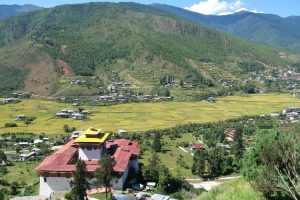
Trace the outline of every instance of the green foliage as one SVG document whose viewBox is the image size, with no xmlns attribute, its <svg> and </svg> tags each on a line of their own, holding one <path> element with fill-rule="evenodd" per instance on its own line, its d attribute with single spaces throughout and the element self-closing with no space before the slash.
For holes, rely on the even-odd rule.
<svg viewBox="0 0 300 200">
<path fill-rule="evenodd" d="M 253 61 L 243 61 L 238 63 L 238 67 L 241 68 L 242 71 L 246 73 L 251 72 L 257 72 L 265 70 L 265 68 L 263 64 Z"/>
<path fill-rule="evenodd" d="M 299 136 L 298 131 L 299 125 L 293 130 L 284 131 L 284 129 L 280 131 L 278 129 L 268 130 L 259 130 L 256 135 L 255 143 L 251 149 L 246 155 L 244 161 L 243 174 L 253 185 L 256 189 L 264 194 L 267 199 L 299 199 L 300 197 L 299 191 L 295 188 L 299 182 L 299 171 L 300 167 L 299 158 L 299 149 L 295 147 L 299 146 Z"/>
<path fill-rule="evenodd" d="M 200 175 L 198 176 L 203 177 L 204 173 L 205 173 L 205 169 L 206 163 L 205 163 L 207 158 L 207 154 L 206 150 L 202 149 L 203 150 L 197 150 L 194 154 L 193 158 L 192 173 L 195 174 Z"/>
<path fill-rule="evenodd" d="M 24 87 L 24 81 L 28 72 L 26 69 L 22 68 L 11 67 L 1 64 L 1 61 L 0 64 L 0 72 L 1 70 L 0 78 L 0 82 L 1 82 L 0 86 L 0 90 L 1 92 L 6 91 L 11 91 L 19 89 L 23 87 Z"/>
<path fill-rule="evenodd" d="M 7 162 L 7 157 L 3 151 L 1 149 L 0 152 L 0 164 L 3 162 Z"/>
<path fill-rule="evenodd" d="M 114 167 L 116 163 L 116 162 L 113 157 L 108 156 L 110 155 L 105 155 L 104 158 L 103 156 L 99 162 L 99 166 L 102 166 L 98 168 L 95 173 L 96 173 L 96 180 L 95 184 L 99 186 L 103 186 L 107 189 L 105 190 L 106 194 L 106 199 L 108 199 L 108 195 L 107 197 L 108 192 L 108 188 L 111 188 L 112 180 L 116 178 L 116 174 L 114 174 L 113 166 Z"/>
<path fill-rule="evenodd" d="M 156 152 L 161 152 L 162 150 L 162 145 L 160 139 L 160 135 L 159 133 L 155 133 L 154 135 L 154 139 L 152 145 L 152 149 Z"/>
<path fill-rule="evenodd" d="M 75 199 L 82 200 L 87 199 L 87 197 L 86 190 L 89 189 L 89 184 L 86 179 L 86 174 L 87 174 L 86 170 L 86 166 L 84 161 L 79 160 L 77 163 L 76 168 L 75 174 L 73 179 L 71 183 L 70 184 L 71 188 L 71 192 Z"/>
<path fill-rule="evenodd" d="M 142 173 L 143 175 L 144 180 L 149 181 L 151 181 L 158 182 L 159 178 L 157 175 L 159 172 L 160 163 L 160 159 L 158 155 L 155 151 L 153 151 L 151 156 L 148 161 L 149 161 L 149 164 L 143 167 Z"/>
<path fill-rule="evenodd" d="M 3 126 L 8 127 L 17 127 L 17 124 L 13 122 L 8 122 L 10 123 L 5 123 L 5 125 Z"/>
</svg>

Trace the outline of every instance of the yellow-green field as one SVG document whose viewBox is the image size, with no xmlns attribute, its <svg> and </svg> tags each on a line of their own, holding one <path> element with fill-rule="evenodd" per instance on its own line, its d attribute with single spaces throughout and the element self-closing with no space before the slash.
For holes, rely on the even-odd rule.
<svg viewBox="0 0 300 200">
<path fill-rule="evenodd" d="M 138 131 L 159 128 L 164 128 L 186 123 L 191 122 L 196 122 L 201 123 L 218 121 L 245 115 L 256 115 L 279 111 L 289 106 L 300 106 L 300 100 L 292 97 L 290 94 L 255 94 L 257 95 L 234 96 L 219 98 L 215 104 L 209 104 L 205 102 L 172 102 L 150 103 L 123 104 L 111 106 L 84 106 L 84 108 L 93 113 L 89 117 L 90 119 L 83 121 L 77 121 L 70 119 L 58 119 L 54 118 L 55 114 L 63 109 L 78 109 L 67 104 L 58 103 L 53 101 L 37 100 L 24 100 L 17 104 L 0 105 L 0 133 L 9 132 L 28 132 L 52 134 L 58 134 L 63 133 L 63 127 L 65 124 L 76 127 L 78 129 L 85 129 L 91 126 L 98 127 L 108 131 L 115 131 L 120 129 L 124 129 L 128 131 Z M 17 122 L 18 127 L 12 128 L 5 128 L 4 124 L 8 122 L 15 122 L 16 117 L 21 114 L 38 117 L 31 125 L 25 125 L 24 122 Z"/>
</svg>

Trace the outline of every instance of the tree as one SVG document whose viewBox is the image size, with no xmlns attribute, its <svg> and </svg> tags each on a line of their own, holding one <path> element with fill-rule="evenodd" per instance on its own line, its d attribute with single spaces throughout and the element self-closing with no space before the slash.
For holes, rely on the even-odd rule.
<svg viewBox="0 0 300 200">
<path fill-rule="evenodd" d="M 18 153 L 22 150 L 21 149 L 20 145 L 17 145 L 15 149 L 17 154 Z"/>
<path fill-rule="evenodd" d="M 142 175 L 143 173 L 143 178 L 148 181 L 152 181 L 157 182 L 159 177 L 158 177 L 160 161 L 158 154 L 154 151 L 152 151 L 152 155 L 151 156 L 148 160 L 148 162 L 149 164 L 144 167 L 143 168 Z"/>
<path fill-rule="evenodd" d="M 159 133 L 155 133 L 154 138 L 152 145 L 153 150 L 156 152 L 161 152 L 162 147 L 160 139 L 160 134 Z"/>
<path fill-rule="evenodd" d="M 172 176 L 171 175 L 169 170 L 166 166 L 162 165 L 160 165 L 159 168 L 159 172 L 158 177 L 159 177 L 158 179 L 157 190 L 162 193 L 166 193 L 166 190 L 169 185 L 169 183 L 171 179 Z"/>
<path fill-rule="evenodd" d="M 207 156 L 206 150 L 204 149 L 200 149 L 202 150 L 197 150 L 194 155 L 193 158 L 192 173 L 195 174 L 199 175 L 200 177 L 204 177 L 203 176 L 205 172 L 205 164 Z"/>
<path fill-rule="evenodd" d="M 96 179 L 97 177 L 96 185 L 103 186 L 105 187 L 106 199 L 107 200 L 108 198 L 107 193 L 108 195 L 108 188 L 111 188 L 112 184 L 111 183 L 114 178 L 115 178 L 114 171 L 113 169 L 116 163 L 115 159 L 112 157 L 108 155 L 103 156 L 99 162 L 100 167 L 96 170 Z"/>
<path fill-rule="evenodd" d="M 75 199 L 82 200 L 87 199 L 87 197 L 86 190 L 89 189 L 89 184 L 86 179 L 86 173 L 87 175 L 85 162 L 84 162 L 80 160 L 77 163 L 75 172 L 74 177 L 70 184 L 71 188 L 71 194 L 75 196 L 77 198 Z"/>
<path fill-rule="evenodd" d="M 0 152 L 0 164 L 3 162 L 7 162 L 7 157 L 3 151 L 1 149 Z"/>
<path fill-rule="evenodd" d="M 235 156 L 234 159 L 235 157 L 235 163 L 239 169 L 240 165 L 240 162 L 243 156 L 244 149 L 244 145 L 243 138 L 242 130 L 238 130 L 237 132 L 236 130 L 233 140 L 232 147 L 232 151 Z"/>
<path fill-rule="evenodd" d="M 248 181 L 259 191 L 263 193 L 267 199 L 274 199 L 278 198 L 283 199 L 293 199 L 295 200 L 300 199 L 300 194 L 296 187 L 300 182 L 299 173 L 300 169 L 299 156 L 299 141 L 298 127 L 295 131 L 288 132 L 278 131 L 277 127 L 272 130 L 261 130 L 257 132 L 254 146 L 245 156 L 243 164 L 243 174 Z"/>
</svg>

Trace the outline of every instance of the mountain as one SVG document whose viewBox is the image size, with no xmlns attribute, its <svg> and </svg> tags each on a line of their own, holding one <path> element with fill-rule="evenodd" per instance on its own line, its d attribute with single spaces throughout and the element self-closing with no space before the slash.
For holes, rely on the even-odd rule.
<svg viewBox="0 0 300 200">
<path fill-rule="evenodd" d="M 221 16 L 209 15 L 205 15 L 190 11 L 181 8 L 173 7 L 168 5 L 156 4 L 151 5 L 154 7 L 173 14 L 193 21 L 206 26 L 238 36 L 245 39 L 260 42 L 285 48 L 294 51 L 300 52 L 300 17 L 291 17 L 283 18 L 279 16 L 270 14 L 255 13 L 242 11 L 234 14 Z"/>
<path fill-rule="evenodd" d="M 283 65 L 289 62 L 279 56 L 280 49 L 256 43 L 245 41 L 200 25 L 173 15 L 152 6 L 130 3 L 87 3 L 89 4 L 65 5 L 29 13 L 0 21 L 0 60 L 2 91 L 22 89 L 38 94 L 59 96 L 74 95 L 95 95 L 99 93 L 107 93 L 107 86 L 115 82 L 131 83 L 131 90 L 124 89 L 123 93 L 134 92 L 141 92 L 155 94 L 162 94 L 166 89 L 167 85 L 177 83 L 189 85 L 191 89 L 177 88 L 172 89 L 172 94 L 186 98 L 201 96 L 203 91 L 216 93 L 235 90 L 231 88 L 225 88 L 219 83 L 221 79 L 226 79 L 240 82 L 251 73 L 257 70 L 268 69 L 278 65 Z M 74 80 L 86 80 L 85 86 L 73 85 Z M 23 83 L 17 77 L 23 77 Z M 249 69 L 248 65 L 254 67 Z"/>
<path fill-rule="evenodd" d="M 0 19 L 4 19 L 12 16 L 16 16 L 20 14 L 33 11 L 42 9 L 43 8 L 34 5 L 28 4 L 24 4 L 26 5 L 0 5 Z"/>
</svg>

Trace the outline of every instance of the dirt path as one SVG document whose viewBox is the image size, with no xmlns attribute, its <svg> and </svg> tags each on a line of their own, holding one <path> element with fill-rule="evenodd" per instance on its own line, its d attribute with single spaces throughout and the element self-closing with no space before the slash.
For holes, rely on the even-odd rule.
<svg viewBox="0 0 300 200">
<path fill-rule="evenodd" d="M 227 110 L 221 107 L 216 105 L 213 103 L 207 103 L 210 105 L 221 110 L 230 114 L 236 117 L 239 117 L 241 115 L 238 115 Z"/>
<path fill-rule="evenodd" d="M 240 178 L 240 176 L 231 176 L 229 177 L 225 177 L 219 178 L 215 180 L 208 181 L 204 181 L 201 179 L 200 178 L 196 179 L 186 179 L 188 182 L 194 186 L 194 188 L 202 188 L 208 191 L 226 182 L 227 181 L 232 180 L 238 178 Z"/>
</svg>

